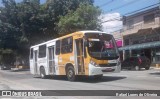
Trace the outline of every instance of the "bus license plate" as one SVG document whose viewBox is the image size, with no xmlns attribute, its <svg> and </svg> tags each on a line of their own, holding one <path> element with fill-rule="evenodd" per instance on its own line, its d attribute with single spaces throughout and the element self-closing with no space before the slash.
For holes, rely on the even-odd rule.
<svg viewBox="0 0 160 99">
<path fill-rule="evenodd" d="M 102 72 L 111 72 L 115 70 L 112 68 L 105 68 L 107 69 L 103 69 Z"/>
<path fill-rule="evenodd" d="M 108 60 L 108 63 L 117 63 L 117 60 Z"/>
</svg>

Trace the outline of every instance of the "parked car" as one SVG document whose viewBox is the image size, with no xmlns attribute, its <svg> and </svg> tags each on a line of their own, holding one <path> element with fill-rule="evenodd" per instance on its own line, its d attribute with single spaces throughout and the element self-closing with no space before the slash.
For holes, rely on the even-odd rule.
<svg viewBox="0 0 160 99">
<path fill-rule="evenodd" d="M 132 70 L 130 69 L 140 70 L 140 68 L 146 68 L 144 69 L 149 70 L 151 62 L 150 62 L 149 58 L 148 58 L 145 56 L 132 56 L 134 57 L 130 57 L 124 60 L 121 65 L 122 69 L 127 69 Z"/>
<path fill-rule="evenodd" d="M 2 70 L 10 70 L 12 68 L 8 65 L 1 65 L 0 68 Z"/>
</svg>

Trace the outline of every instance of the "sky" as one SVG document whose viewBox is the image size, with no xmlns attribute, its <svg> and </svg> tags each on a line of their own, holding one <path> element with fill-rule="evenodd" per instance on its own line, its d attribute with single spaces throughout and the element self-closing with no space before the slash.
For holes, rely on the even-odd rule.
<svg viewBox="0 0 160 99">
<path fill-rule="evenodd" d="M 103 22 L 109 20 L 111 20 L 115 18 L 119 18 L 121 16 L 125 15 L 127 13 L 133 12 L 140 9 L 151 5 L 156 4 L 160 2 L 160 0 L 94 0 L 94 4 L 95 6 L 99 6 L 102 11 L 102 15 L 99 17 L 102 21 Z M 103 23 L 102 25 L 102 27 L 103 25 L 102 30 L 109 33 L 120 29 L 122 28 L 122 21 L 114 20 L 116 21 L 111 21 Z M 2 0 L 0 0 L 0 6 L 2 6 Z M 41 0 L 41 3 L 43 3 L 47 0 Z M 23 1 L 21 0 L 15 0 L 18 2 Z"/>
<path fill-rule="evenodd" d="M 100 7 L 101 8 L 103 13 L 102 14 L 101 20 L 104 21 L 110 20 L 115 18 L 119 18 L 121 16 L 125 15 L 127 13 L 133 12 L 137 10 L 141 9 L 148 6 L 156 4 L 160 2 L 160 0 L 95 0 L 95 5 Z M 120 30 L 122 27 L 122 21 L 114 20 L 116 21 L 112 21 L 106 22 L 102 24 L 103 28 L 103 31 L 110 33 L 114 31 Z"/>
</svg>

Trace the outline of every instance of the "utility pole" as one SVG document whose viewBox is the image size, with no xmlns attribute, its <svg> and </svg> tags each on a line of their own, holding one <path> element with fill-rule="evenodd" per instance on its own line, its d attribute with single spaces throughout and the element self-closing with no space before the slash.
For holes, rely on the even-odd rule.
<svg viewBox="0 0 160 99">
<path fill-rule="evenodd" d="M 160 26 L 160 0 L 159 1 L 159 7 L 158 11 L 159 23 L 159 28 Z"/>
<path fill-rule="evenodd" d="M 160 0 L 159 1 L 159 10 L 160 8 Z"/>
</svg>

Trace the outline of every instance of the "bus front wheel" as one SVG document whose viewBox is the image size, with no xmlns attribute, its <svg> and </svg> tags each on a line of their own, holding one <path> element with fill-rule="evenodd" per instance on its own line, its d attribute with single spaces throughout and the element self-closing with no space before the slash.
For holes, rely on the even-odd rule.
<svg viewBox="0 0 160 99">
<path fill-rule="evenodd" d="M 76 79 L 75 71 L 74 70 L 73 66 L 69 66 L 66 71 L 66 74 L 69 81 L 75 81 Z"/>
</svg>

